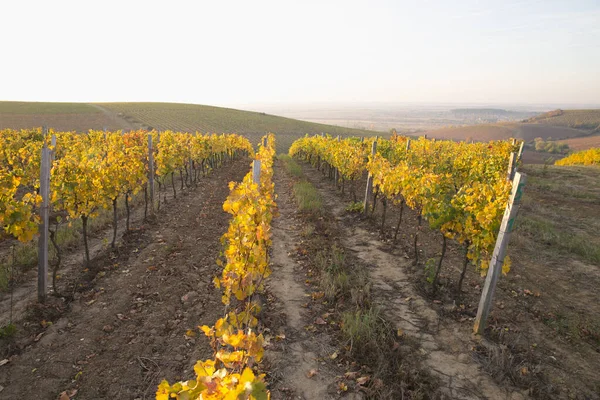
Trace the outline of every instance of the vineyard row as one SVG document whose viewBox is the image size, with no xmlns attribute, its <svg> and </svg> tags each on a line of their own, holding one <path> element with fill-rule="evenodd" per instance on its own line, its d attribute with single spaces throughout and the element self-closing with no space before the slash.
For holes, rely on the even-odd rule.
<svg viewBox="0 0 600 400">
<path fill-rule="evenodd" d="M 459 293 L 469 264 L 475 265 L 482 275 L 486 274 L 489 266 L 498 266 L 505 275 L 510 269 L 510 257 L 505 257 L 509 234 L 513 227 L 517 207 L 512 208 L 512 202 L 519 203 L 525 178 L 519 173 L 514 181 L 517 161 L 523 146 L 515 141 L 497 141 L 486 143 L 473 143 L 429 140 L 422 138 L 412 141 L 408 138 L 395 135 L 391 140 L 350 138 L 342 140 L 324 136 L 305 137 L 294 142 L 290 149 L 290 155 L 306 161 L 333 178 L 336 184 L 344 191 L 348 182 L 356 200 L 356 182 L 366 171 L 368 178 L 363 211 L 367 214 L 372 201 L 371 214 L 379 197 L 383 206 L 382 219 L 382 231 L 385 224 L 388 201 L 400 206 L 400 213 L 394 236 L 395 241 L 401 226 L 404 207 L 409 206 L 418 215 L 418 227 L 414 239 L 414 265 L 419 263 L 418 239 L 424 221 L 435 231 L 439 231 L 442 244 L 441 256 L 436 265 L 427 262 L 426 269 L 427 279 L 435 290 L 438 284 L 439 275 L 449 239 L 456 240 L 464 249 L 464 262 L 457 289 Z M 492 285 L 490 297 L 494 295 Z"/>
<path fill-rule="evenodd" d="M 228 230 L 221 239 L 225 244 L 224 257 L 216 262 L 223 268 L 221 277 L 214 280 L 216 287 L 223 290 L 222 301 L 228 311 L 210 327 L 206 326 L 199 327 L 210 340 L 214 353 L 211 359 L 198 361 L 194 367 L 196 378 L 171 385 L 165 380 L 159 385 L 156 395 L 156 400 L 179 399 L 269 399 L 269 394 L 263 376 L 255 371 L 263 356 L 265 339 L 262 334 L 257 334 L 258 314 L 261 310 L 257 296 L 264 288 L 265 281 L 271 273 L 269 265 L 269 249 L 271 245 L 271 221 L 276 212 L 274 185 L 272 181 L 275 146 L 274 135 L 269 135 L 263 138 L 251 170 L 240 183 L 230 182 L 230 193 L 222 208 L 232 215 Z"/>
</svg>

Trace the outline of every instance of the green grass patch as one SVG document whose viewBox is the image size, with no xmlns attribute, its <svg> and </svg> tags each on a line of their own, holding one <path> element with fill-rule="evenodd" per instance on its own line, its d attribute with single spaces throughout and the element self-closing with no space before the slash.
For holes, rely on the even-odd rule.
<svg viewBox="0 0 600 400">
<path fill-rule="evenodd" d="M 16 333 L 17 329 L 15 325 L 11 323 L 8 324 L 2 327 L 0 327 L 0 339 L 9 338 L 13 337 Z"/>
<path fill-rule="evenodd" d="M 600 345 L 600 321 L 587 319 L 577 314 L 572 314 L 568 315 L 559 313 L 548 313 L 541 319 L 546 325 L 554 330 L 560 335 L 574 342 L 582 340 L 596 345 Z"/>
<path fill-rule="evenodd" d="M 281 154 L 276 157 L 279 159 L 283 162 L 286 170 L 290 175 L 297 178 L 301 178 L 303 175 L 302 167 L 290 156 L 286 154 Z"/>
<path fill-rule="evenodd" d="M 522 216 L 517 221 L 517 230 L 520 234 L 531 237 L 536 241 L 552 247 L 563 253 L 576 254 L 586 261 L 596 264 L 600 264 L 600 247 L 585 233 L 578 234 L 558 229 L 552 221 L 535 216 Z"/>
<path fill-rule="evenodd" d="M 294 195 L 296 199 L 299 211 L 319 215 L 323 212 L 323 202 L 321 197 L 317 190 L 310 182 L 305 181 L 301 181 L 294 184 L 293 189 Z"/>
</svg>

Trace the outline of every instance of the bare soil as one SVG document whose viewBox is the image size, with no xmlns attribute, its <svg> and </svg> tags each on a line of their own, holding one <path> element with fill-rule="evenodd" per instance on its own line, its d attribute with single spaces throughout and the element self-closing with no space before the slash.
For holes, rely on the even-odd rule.
<svg viewBox="0 0 600 400">
<path fill-rule="evenodd" d="M 336 351 L 336 342 L 326 330 L 317 330 L 314 324 L 317 312 L 309 306 L 310 296 L 313 291 L 307 283 L 305 271 L 306 263 L 302 260 L 301 251 L 304 240 L 301 234 L 304 224 L 298 213 L 291 191 L 293 182 L 285 173 L 279 164 L 275 169 L 274 180 L 280 216 L 273 223 L 272 267 L 273 273 L 268 280 L 267 288 L 273 296 L 272 305 L 279 309 L 282 323 L 277 330 L 270 335 L 271 341 L 266 356 L 270 371 L 269 386 L 273 399 L 337 399 L 343 397 L 335 391 L 336 376 L 343 375 L 343 370 L 334 363 L 329 356 Z M 278 315 L 271 310 L 266 310 L 267 315 Z"/>
<path fill-rule="evenodd" d="M 80 399 L 152 399 L 158 384 L 163 378 L 172 381 L 191 378 L 196 360 L 212 355 L 209 344 L 200 337 L 186 336 L 187 329 L 197 332 L 197 325 L 212 324 L 224 311 L 218 291 L 211 281 L 218 271 L 215 261 L 222 249 L 220 238 L 228 226 L 229 216 L 222 211 L 222 204 L 229 192 L 227 182 L 240 180 L 248 170 L 248 160 L 237 160 L 214 171 L 210 177 L 201 180 L 198 188 L 179 193 L 177 199 L 162 206 L 154 222 L 133 222 L 134 229 L 122 238 L 117 251 L 100 251 L 87 270 L 75 269 L 65 279 L 75 284 L 75 298 L 71 303 L 52 297 L 45 306 L 35 305 L 34 300 L 17 304 L 17 336 L 0 341 L 0 359 L 8 360 L 0 369 L 0 398 L 56 399 L 63 392 Z M 19 314 L 18 309 L 26 306 L 26 310 Z"/>
</svg>

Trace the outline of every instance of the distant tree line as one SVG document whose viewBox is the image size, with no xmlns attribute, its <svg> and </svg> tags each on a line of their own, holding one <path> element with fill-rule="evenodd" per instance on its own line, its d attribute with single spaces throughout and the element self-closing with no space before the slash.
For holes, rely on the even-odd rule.
<svg viewBox="0 0 600 400">
<path fill-rule="evenodd" d="M 546 140 L 545 140 L 540 137 L 534 138 L 534 146 L 536 151 L 560 154 L 566 154 L 570 151 L 568 144 L 564 143 L 560 143 L 555 141 L 552 141 L 550 137 Z"/>
</svg>

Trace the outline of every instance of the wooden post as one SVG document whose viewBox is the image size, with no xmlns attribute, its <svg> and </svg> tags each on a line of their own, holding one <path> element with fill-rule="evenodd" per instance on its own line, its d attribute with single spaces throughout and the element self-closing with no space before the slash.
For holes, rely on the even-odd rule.
<svg viewBox="0 0 600 400">
<path fill-rule="evenodd" d="M 260 177 L 261 161 L 259 160 L 254 160 L 253 163 L 252 174 L 253 172 L 253 183 L 260 185 Z"/>
<path fill-rule="evenodd" d="M 516 144 L 516 139 L 514 138 L 512 138 L 511 143 L 513 146 Z"/>
<path fill-rule="evenodd" d="M 152 215 L 154 211 L 154 171 L 153 148 L 153 144 L 152 135 L 150 132 L 148 135 L 148 177 L 150 197 L 151 206 L 150 210 Z"/>
<path fill-rule="evenodd" d="M 424 139 L 427 139 L 427 134 L 424 134 Z"/>
<path fill-rule="evenodd" d="M 337 188 L 339 176 L 338 167 L 334 168 L 334 179 L 335 187 Z M 338 143 L 339 141 L 340 143 L 340 136 L 338 135 L 336 139 Z"/>
<path fill-rule="evenodd" d="M 475 334 L 480 334 L 484 331 L 491 307 L 494 294 L 497 282 L 502 271 L 502 267 L 510 237 L 521 201 L 524 186 L 526 182 L 526 175 L 521 173 L 517 172 L 514 179 L 511 194 L 502 220 L 494 250 L 490 262 L 475 321 L 474 330 Z"/>
<path fill-rule="evenodd" d="M 373 178 L 371 174 L 369 172 L 367 181 L 366 188 L 365 196 L 363 204 L 363 210 L 366 216 L 367 212 L 370 198 L 372 196 L 373 188 L 372 183 L 373 185 Z M 372 144 L 372 145 L 371 155 L 374 156 L 376 154 L 377 142 L 375 139 Z"/>
<path fill-rule="evenodd" d="M 42 198 L 42 204 L 40 207 L 40 216 L 39 233 L 40 235 L 38 243 L 38 302 L 44 303 L 46 299 L 47 293 L 48 259 L 48 242 L 49 234 L 48 230 L 49 222 L 49 206 L 50 202 L 49 197 L 50 193 L 49 189 L 50 183 L 50 165 L 51 155 L 50 150 L 47 145 L 46 138 L 48 131 L 46 127 L 43 127 L 44 137 L 44 143 L 41 156 L 40 183 L 40 194 Z"/>
<path fill-rule="evenodd" d="M 521 160 L 522 154 L 523 154 L 524 144 L 525 143 L 523 139 L 520 144 L 518 153 L 517 160 Z"/>
<path fill-rule="evenodd" d="M 267 137 L 264 137 L 262 141 L 262 143 L 263 147 L 267 147 L 268 140 Z"/>
<path fill-rule="evenodd" d="M 50 153 L 51 158 L 51 162 L 53 162 L 55 158 L 55 149 L 57 140 L 55 135 L 52 135 L 51 139 L 51 143 L 52 149 Z"/>
<path fill-rule="evenodd" d="M 407 139 L 406 148 L 407 153 L 410 149 L 411 140 L 409 139 Z"/>
<path fill-rule="evenodd" d="M 510 156 L 509 163 L 509 165 L 507 173 L 507 180 L 513 181 L 512 180 L 514 179 L 516 168 L 516 161 L 517 157 L 515 152 L 512 152 Z"/>
</svg>

